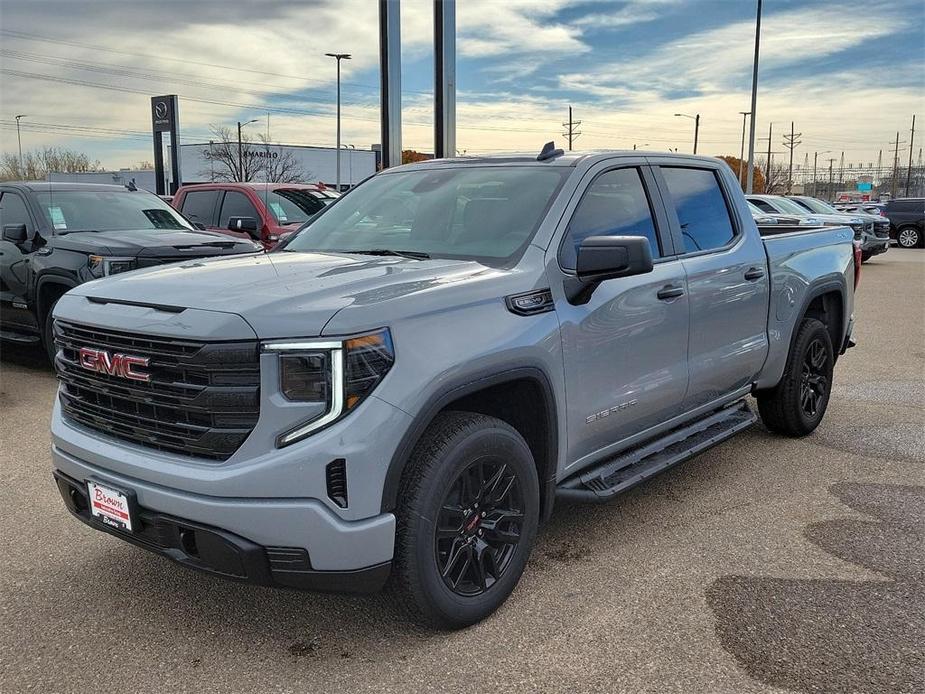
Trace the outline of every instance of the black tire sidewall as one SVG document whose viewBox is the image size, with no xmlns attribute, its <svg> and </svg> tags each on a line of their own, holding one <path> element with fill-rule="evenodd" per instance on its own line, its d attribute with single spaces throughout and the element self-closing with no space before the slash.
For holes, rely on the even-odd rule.
<svg viewBox="0 0 925 694">
<path fill-rule="evenodd" d="M 42 344 L 49 362 L 54 367 L 55 358 L 57 351 L 54 341 L 53 318 L 53 313 L 57 300 L 50 305 L 44 317 L 42 329 Z"/>
<path fill-rule="evenodd" d="M 423 480 L 415 503 L 418 513 L 414 523 L 414 533 L 417 540 L 413 549 L 413 567 L 431 612 L 435 612 L 441 622 L 454 626 L 464 626 L 480 620 L 492 613 L 506 600 L 518 582 L 527 562 L 536 534 L 539 516 L 539 488 L 535 465 L 529 449 L 521 437 L 510 428 L 498 426 L 471 429 L 452 443 L 439 465 L 433 468 L 434 473 Z M 525 507 L 520 541 L 510 562 L 499 580 L 481 595 L 469 597 L 453 593 L 440 576 L 435 557 L 434 535 L 438 510 L 443 503 L 447 492 L 458 476 L 469 464 L 482 457 L 501 459 L 517 474 Z"/>
<path fill-rule="evenodd" d="M 789 370 L 789 377 L 795 381 L 791 384 L 791 391 L 794 395 L 794 404 L 797 417 L 804 432 L 808 433 L 815 429 L 822 420 L 826 412 L 832 389 L 834 368 L 834 352 L 829 333 L 824 324 L 813 319 L 808 328 L 801 331 L 794 349 L 794 361 Z M 803 410 L 800 401 L 800 383 L 802 376 L 802 365 L 810 345 L 816 340 L 820 338 L 827 353 L 827 371 L 826 375 L 827 385 L 824 400 L 814 417 L 809 417 Z"/>
</svg>

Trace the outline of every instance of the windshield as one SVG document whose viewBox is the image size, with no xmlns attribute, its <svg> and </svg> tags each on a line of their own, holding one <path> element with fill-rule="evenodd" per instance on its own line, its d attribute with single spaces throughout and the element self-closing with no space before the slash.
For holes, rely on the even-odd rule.
<svg viewBox="0 0 925 694">
<path fill-rule="evenodd" d="M 279 189 L 258 194 L 266 199 L 266 205 L 279 225 L 289 225 L 302 224 L 323 209 L 325 205 L 333 201 L 333 198 L 319 197 L 318 193 L 309 190 L 291 188 L 293 189 Z"/>
<path fill-rule="evenodd" d="M 101 231 L 119 231 L 161 229 L 170 230 L 193 230 L 192 226 L 180 214 L 154 194 L 146 192 L 136 192 L 117 190 L 109 191 L 69 190 L 56 191 L 52 189 L 35 193 L 41 208 L 52 228 L 59 232 L 68 232 L 88 230 Z"/>
<path fill-rule="evenodd" d="M 842 214 L 842 213 L 825 203 L 814 198 L 805 198 L 800 198 L 799 202 L 809 208 L 813 212 L 821 214 Z"/>
<path fill-rule="evenodd" d="M 774 206 L 786 213 L 795 214 L 802 216 L 804 216 L 808 214 L 807 210 L 791 200 L 780 197 L 775 197 L 772 203 Z"/>
<path fill-rule="evenodd" d="M 473 259 L 486 262 L 511 261 L 522 252 L 531 239 L 558 189 L 572 169 L 559 167 L 519 166 L 515 167 L 460 167 L 385 173 L 369 179 L 306 227 L 285 247 L 284 251 L 365 252 L 399 251 L 433 257 Z"/>
</svg>

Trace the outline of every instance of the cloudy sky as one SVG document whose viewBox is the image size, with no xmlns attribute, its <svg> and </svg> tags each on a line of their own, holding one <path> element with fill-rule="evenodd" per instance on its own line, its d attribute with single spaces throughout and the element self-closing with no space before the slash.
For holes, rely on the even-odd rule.
<svg viewBox="0 0 925 694">
<path fill-rule="evenodd" d="M 324 52 L 350 52 L 343 74 L 343 140 L 362 148 L 379 141 L 377 0 L 234 0 L 181 2 L 0 0 L 0 151 L 16 150 L 15 114 L 23 114 L 23 148 L 56 143 L 83 150 L 112 169 L 151 159 L 149 96 L 179 93 L 183 141 L 206 142 L 211 125 L 232 126 L 239 120 L 270 117 L 271 139 L 292 144 L 334 145 L 334 65 Z M 691 148 L 693 123 L 673 113 L 701 113 L 701 153 L 738 154 L 743 112 L 749 109 L 755 4 L 752 0 L 459 0 L 458 5 L 458 148 L 471 153 L 536 150 L 549 138 L 560 142 L 569 104 L 583 124 L 575 148 Z M 757 127 L 762 137 L 774 122 L 773 151 L 783 151 L 781 136 L 793 120 L 803 139 L 794 159 L 829 150 L 851 162 L 874 162 L 898 131 L 908 147 L 911 114 L 918 113 L 925 143 L 925 3 L 921 0 L 765 0 Z M 403 145 L 407 148 L 432 151 L 432 1 L 402 0 Z"/>
</svg>

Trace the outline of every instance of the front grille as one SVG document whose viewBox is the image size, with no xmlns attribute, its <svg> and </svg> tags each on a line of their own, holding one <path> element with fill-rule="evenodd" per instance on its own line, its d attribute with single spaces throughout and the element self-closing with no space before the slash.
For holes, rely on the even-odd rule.
<svg viewBox="0 0 925 694">
<path fill-rule="evenodd" d="M 143 335 L 55 321 L 55 339 L 58 350 L 56 366 L 61 384 L 60 399 L 64 416 L 76 423 L 122 440 L 162 451 L 223 461 L 234 453 L 253 429 L 259 416 L 259 355 L 256 341 L 210 342 Z M 79 362 L 79 352 L 82 347 L 149 358 L 149 364 L 141 370 L 151 376 L 147 383 L 82 368 Z"/>
</svg>

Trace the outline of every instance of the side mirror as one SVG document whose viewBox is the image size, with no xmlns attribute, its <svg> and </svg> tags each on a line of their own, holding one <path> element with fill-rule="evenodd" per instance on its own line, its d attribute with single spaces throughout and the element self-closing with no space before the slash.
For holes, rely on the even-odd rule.
<svg viewBox="0 0 925 694">
<path fill-rule="evenodd" d="M 18 244 L 25 242 L 28 238 L 27 228 L 25 224 L 7 224 L 2 227 L 2 236 L 3 240 Z"/>
<path fill-rule="evenodd" d="M 653 262 L 649 239 L 641 236 L 592 236 L 583 240 L 578 250 L 576 264 L 576 278 L 567 280 L 565 289 L 569 301 L 575 305 L 587 303 L 597 286 L 602 282 L 607 280 L 644 274 L 653 271 Z"/>
<path fill-rule="evenodd" d="M 257 240 L 259 240 L 258 223 L 256 219 L 251 217 L 230 217 L 227 228 L 232 231 L 239 231 L 248 233 L 252 237 Z"/>
</svg>

